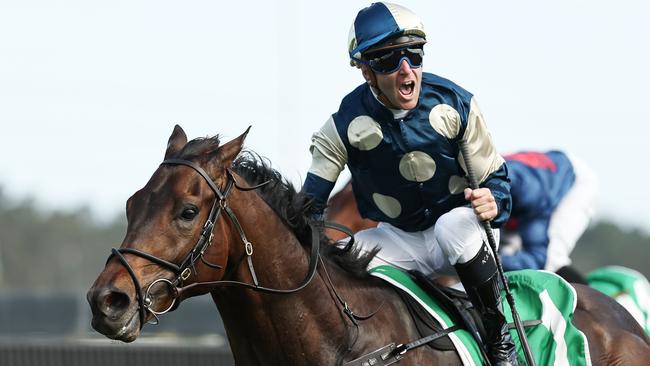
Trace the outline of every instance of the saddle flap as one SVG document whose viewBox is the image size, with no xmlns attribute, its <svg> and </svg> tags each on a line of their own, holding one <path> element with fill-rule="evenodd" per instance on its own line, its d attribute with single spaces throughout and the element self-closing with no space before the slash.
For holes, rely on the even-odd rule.
<svg viewBox="0 0 650 366">
<path fill-rule="evenodd" d="M 425 310 L 423 306 L 403 291 L 397 291 L 406 305 L 417 329 L 420 337 L 425 337 L 435 333 L 439 332 L 443 329 L 439 323 Z M 444 336 L 428 343 L 427 345 L 439 350 L 454 350 L 455 348 L 449 337 L 450 336 Z"/>
<path fill-rule="evenodd" d="M 429 277 L 418 271 L 413 270 L 408 272 L 419 285 L 431 296 L 436 300 L 439 304 L 450 316 L 455 324 L 468 331 L 476 341 L 486 350 L 482 340 L 485 336 L 485 330 L 480 315 L 469 300 L 467 294 L 461 291 L 440 285 L 431 280 Z"/>
</svg>

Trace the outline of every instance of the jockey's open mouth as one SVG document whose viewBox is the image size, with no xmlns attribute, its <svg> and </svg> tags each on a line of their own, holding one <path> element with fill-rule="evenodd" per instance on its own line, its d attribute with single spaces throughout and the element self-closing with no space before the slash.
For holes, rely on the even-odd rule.
<svg viewBox="0 0 650 366">
<path fill-rule="evenodd" d="M 405 97 L 411 97 L 413 94 L 415 87 L 415 82 L 411 80 L 401 83 L 399 87 L 400 94 Z"/>
</svg>

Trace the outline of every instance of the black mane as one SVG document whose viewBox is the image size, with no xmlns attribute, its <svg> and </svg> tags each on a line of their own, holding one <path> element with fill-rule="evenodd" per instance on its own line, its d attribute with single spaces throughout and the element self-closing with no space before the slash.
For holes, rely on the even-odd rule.
<svg viewBox="0 0 650 366">
<path fill-rule="evenodd" d="M 311 245 L 311 229 L 309 223 L 312 218 L 318 215 L 313 201 L 300 192 L 277 171 L 271 167 L 268 160 L 251 151 L 242 151 L 233 163 L 233 171 L 246 180 L 249 185 L 256 185 L 267 181 L 271 182 L 255 190 L 283 220 L 291 229 L 303 245 Z M 364 277 L 368 275 L 366 269 L 371 259 L 377 253 L 373 251 L 363 254 L 358 250 L 344 251 L 333 243 L 331 239 L 321 234 L 321 253 L 329 258 L 346 270 L 359 277 Z"/>
</svg>

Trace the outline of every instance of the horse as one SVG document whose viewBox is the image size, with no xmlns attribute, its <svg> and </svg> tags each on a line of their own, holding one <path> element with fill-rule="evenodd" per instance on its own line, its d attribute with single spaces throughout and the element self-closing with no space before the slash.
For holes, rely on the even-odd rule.
<svg viewBox="0 0 650 366">
<path fill-rule="evenodd" d="M 368 275 L 366 268 L 376 251 L 364 252 L 335 245 L 320 232 L 319 222 L 312 224 L 314 206 L 260 156 L 242 148 L 247 132 L 222 145 L 218 136 L 188 140 L 184 131 L 177 124 L 169 138 L 163 161 L 143 188 L 134 193 L 126 202 L 127 230 L 120 248 L 113 248 L 103 269 L 87 293 L 94 329 L 109 338 L 126 342 L 135 341 L 146 322 L 157 322 L 162 314 L 179 306 L 184 298 L 210 293 L 222 318 L 236 365 L 343 365 L 395 342 L 408 342 L 420 337 L 406 304 L 396 289 L 379 279 Z M 650 354 L 650 341 L 637 324 L 615 301 L 587 287 L 576 287 L 578 299 L 573 322 L 587 337 L 593 365 L 642 365 Z M 411 350 L 398 360 L 401 365 L 460 365 L 461 361 L 456 351 L 419 347 Z"/>
</svg>

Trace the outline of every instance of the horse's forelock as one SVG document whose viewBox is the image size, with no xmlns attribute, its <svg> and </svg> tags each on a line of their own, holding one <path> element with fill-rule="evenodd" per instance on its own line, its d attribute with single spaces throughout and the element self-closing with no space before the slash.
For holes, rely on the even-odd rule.
<svg viewBox="0 0 650 366">
<path fill-rule="evenodd" d="M 219 134 L 211 137 L 199 138 L 194 139 L 188 142 L 178 154 L 178 158 L 189 159 L 202 156 L 211 151 L 214 151 L 218 149 L 220 142 Z"/>
</svg>

